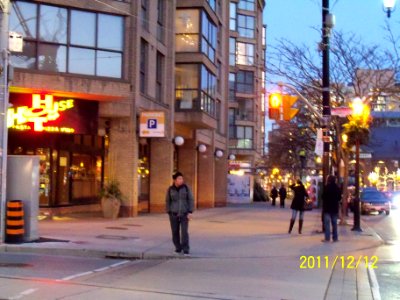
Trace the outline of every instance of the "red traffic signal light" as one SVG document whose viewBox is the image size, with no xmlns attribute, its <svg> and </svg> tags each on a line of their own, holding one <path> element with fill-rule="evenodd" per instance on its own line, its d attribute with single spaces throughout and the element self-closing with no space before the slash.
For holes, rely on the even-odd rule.
<svg viewBox="0 0 400 300">
<path fill-rule="evenodd" d="M 269 118 L 272 119 L 276 120 L 280 120 L 280 110 L 282 103 L 282 95 L 279 93 L 273 93 L 269 95 Z"/>
</svg>

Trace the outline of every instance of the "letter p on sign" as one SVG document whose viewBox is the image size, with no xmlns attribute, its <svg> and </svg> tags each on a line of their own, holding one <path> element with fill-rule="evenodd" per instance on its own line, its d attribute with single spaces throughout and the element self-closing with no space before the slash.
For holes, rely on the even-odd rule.
<svg viewBox="0 0 400 300">
<path fill-rule="evenodd" d="M 147 125 L 148 129 L 156 129 L 157 127 L 157 119 L 148 119 L 147 121 Z"/>
</svg>

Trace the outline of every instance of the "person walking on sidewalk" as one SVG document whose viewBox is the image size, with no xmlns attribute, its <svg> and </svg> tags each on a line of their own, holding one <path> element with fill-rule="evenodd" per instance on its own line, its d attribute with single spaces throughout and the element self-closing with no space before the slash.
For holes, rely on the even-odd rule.
<svg viewBox="0 0 400 300">
<path fill-rule="evenodd" d="M 272 206 L 275 206 L 276 202 L 276 198 L 278 197 L 278 191 L 274 185 L 270 193 L 270 197 L 272 198 Z"/>
<path fill-rule="evenodd" d="M 291 185 L 290 187 L 294 192 L 294 197 L 291 204 L 292 214 L 288 233 L 290 234 L 293 228 L 297 215 L 298 211 L 299 213 L 299 227 L 298 231 L 300 235 L 302 232 L 303 223 L 304 219 L 304 206 L 305 198 L 309 196 L 303 184 L 300 179 L 297 179 L 296 184 Z"/>
<path fill-rule="evenodd" d="M 183 174 L 181 172 L 177 172 L 172 175 L 173 183 L 168 189 L 166 195 L 166 210 L 169 216 L 172 234 L 172 240 L 175 247 L 175 253 L 179 254 L 183 251 L 184 255 L 189 255 L 189 238 L 188 227 L 194 207 L 194 199 L 191 191 L 187 185 L 184 182 Z"/>
<path fill-rule="evenodd" d="M 280 203 L 280 207 L 283 208 L 285 207 L 285 200 L 287 196 L 287 192 L 285 186 L 282 184 L 278 192 L 279 193 Z"/>
<path fill-rule="evenodd" d="M 324 231 L 325 237 L 322 242 L 330 242 L 330 224 L 332 224 L 332 238 L 334 242 L 338 242 L 338 237 L 337 224 L 339 209 L 339 204 L 341 200 L 341 191 L 336 182 L 336 177 L 330 174 L 327 178 L 327 183 L 324 188 L 322 193 L 323 207 L 323 211 Z"/>
</svg>

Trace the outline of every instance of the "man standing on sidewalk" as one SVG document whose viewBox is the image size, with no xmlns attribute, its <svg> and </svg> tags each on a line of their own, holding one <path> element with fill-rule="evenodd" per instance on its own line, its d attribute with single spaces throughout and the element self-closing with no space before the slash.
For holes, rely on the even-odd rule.
<svg viewBox="0 0 400 300">
<path fill-rule="evenodd" d="M 175 253 L 179 254 L 183 251 L 184 255 L 189 255 L 189 238 L 188 227 L 190 218 L 194 208 L 194 199 L 192 193 L 187 185 L 184 183 L 183 174 L 177 171 L 172 177 L 173 179 L 173 185 L 168 188 L 166 196 L 166 210 L 169 215 L 170 222 L 172 233 L 172 238 L 175 248 Z"/>
<path fill-rule="evenodd" d="M 322 198 L 323 200 L 323 213 L 324 231 L 325 237 L 322 242 L 330 242 L 330 224 L 332 224 L 332 238 L 334 242 L 338 242 L 338 237 L 337 224 L 339 209 L 339 204 L 341 200 L 341 192 L 340 188 L 336 185 L 336 177 L 330 174 L 327 178 L 327 183 L 323 190 Z"/>
<path fill-rule="evenodd" d="M 285 186 L 282 184 L 278 192 L 279 193 L 280 203 L 280 207 L 283 208 L 285 207 L 285 201 L 287 194 L 287 192 Z"/>
</svg>

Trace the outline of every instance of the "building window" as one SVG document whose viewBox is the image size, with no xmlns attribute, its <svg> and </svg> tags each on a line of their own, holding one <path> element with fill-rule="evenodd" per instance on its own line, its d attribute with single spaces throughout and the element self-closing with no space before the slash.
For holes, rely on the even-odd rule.
<svg viewBox="0 0 400 300">
<path fill-rule="evenodd" d="M 236 87 L 236 74 L 234 73 L 229 73 L 229 101 L 235 101 Z"/>
<path fill-rule="evenodd" d="M 231 2 L 230 5 L 230 16 L 229 29 L 232 31 L 236 31 L 237 9 L 237 3 L 233 2 Z"/>
<path fill-rule="evenodd" d="M 165 9 L 164 4 L 165 6 L 165 0 L 158 0 L 157 7 L 157 40 L 163 43 L 164 41 L 164 31 Z"/>
<path fill-rule="evenodd" d="M 157 52 L 156 65 L 156 100 L 160 102 L 163 102 L 163 87 L 164 69 L 164 61 L 165 61 L 163 53 Z"/>
<path fill-rule="evenodd" d="M 232 37 L 230 37 L 229 40 L 229 65 L 231 66 L 235 66 L 236 64 L 236 39 Z"/>
<path fill-rule="evenodd" d="M 239 9 L 253 11 L 255 10 L 255 0 L 240 0 L 239 3 Z"/>
<path fill-rule="evenodd" d="M 141 39 L 140 52 L 140 92 L 144 94 L 148 93 L 147 92 L 147 75 L 148 55 L 148 43 L 143 39 Z"/>
<path fill-rule="evenodd" d="M 176 41 L 175 46 L 177 52 L 199 52 L 199 10 L 177 10 L 176 13 L 175 25 L 176 35 Z"/>
<path fill-rule="evenodd" d="M 238 71 L 236 79 L 236 86 L 237 92 L 242 93 L 253 94 L 254 92 L 254 73 L 251 71 Z"/>
<path fill-rule="evenodd" d="M 176 108 L 181 110 L 188 109 L 195 109 L 196 105 L 199 101 L 199 68 L 197 64 L 177 64 L 175 71 L 175 82 L 176 104 Z"/>
<path fill-rule="evenodd" d="M 236 126 L 236 136 L 237 142 L 236 147 L 240 149 L 252 149 L 253 147 L 253 127 L 249 126 Z"/>
<path fill-rule="evenodd" d="M 12 53 L 11 60 L 14 67 L 29 69 L 35 69 L 53 72 L 61 72 L 117 78 L 122 78 L 123 37 L 124 33 L 123 18 L 118 16 L 57 7 L 48 5 L 13 1 L 10 19 L 10 30 L 22 33 L 24 37 L 24 51 L 20 53 Z M 39 28 L 39 34 L 36 29 Z"/>
<path fill-rule="evenodd" d="M 201 43 L 202 52 L 209 57 L 209 58 L 213 63 L 215 60 L 215 50 L 217 42 L 217 28 L 212 22 L 207 15 L 206 12 L 202 11 L 202 39 Z"/>
<path fill-rule="evenodd" d="M 211 73 L 204 65 L 201 65 L 201 110 L 205 112 L 214 117 L 216 117 L 216 76 Z"/>
<path fill-rule="evenodd" d="M 241 37 L 252 38 L 254 38 L 255 22 L 255 18 L 252 16 L 240 15 L 239 13 L 238 18 L 238 32 Z"/>
<path fill-rule="evenodd" d="M 217 79 L 217 91 L 220 95 L 221 93 L 221 85 L 222 73 L 222 69 L 221 62 L 219 61 L 217 61 L 217 73 L 218 71 L 217 76 L 218 74 Z"/>
<path fill-rule="evenodd" d="M 254 63 L 254 44 L 238 42 L 237 45 L 237 64 L 244 65 L 253 65 Z"/>
<path fill-rule="evenodd" d="M 209 5 L 213 11 L 216 11 L 216 0 L 207 0 L 207 1 Z"/>
<path fill-rule="evenodd" d="M 141 13 L 140 18 L 141 16 L 142 27 L 148 31 L 149 29 L 149 14 L 148 10 L 149 6 L 149 1 L 147 0 L 141 0 Z"/>
<path fill-rule="evenodd" d="M 254 114 L 253 105 L 254 101 L 251 99 L 239 99 L 237 100 L 238 106 L 236 118 L 237 120 L 246 121 L 255 121 L 254 118 Z"/>
</svg>

